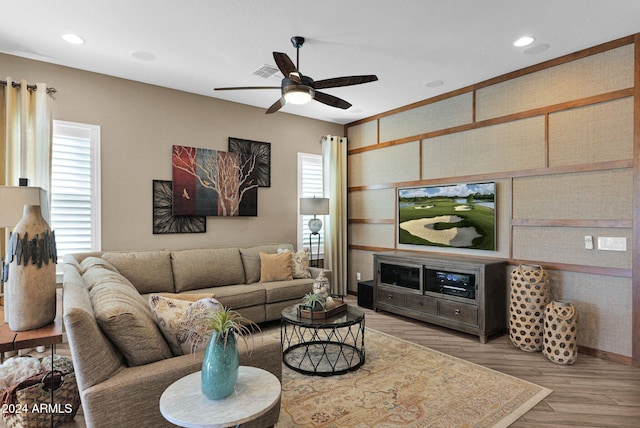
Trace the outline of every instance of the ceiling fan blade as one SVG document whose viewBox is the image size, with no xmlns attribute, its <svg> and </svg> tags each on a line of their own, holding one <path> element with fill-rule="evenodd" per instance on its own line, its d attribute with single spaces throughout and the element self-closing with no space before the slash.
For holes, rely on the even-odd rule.
<svg viewBox="0 0 640 428">
<path fill-rule="evenodd" d="M 277 52 L 273 52 L 273 56 L 276 63 L 280 71 L 281 71 L 285 78 L 293 78 L 292 73 L 296 73 L 293 76 L 297 76 L 297 83 L 300 83 L 299 78 L 299 73 L 296 67 L 286 53 Z"/>
<path fill-rule="evenodd" d="M 282 97 L 269 107 L 265 113 L 266 114 L 271 114 L 276 112 L 283 107 L 286 103 L 284 97 Z"/>
<path fill-rule="evenodd" d="M 343 109 L 347 109 L 353 105 L 346 101 L 332 95 L 327 94 L 322 92 L 315 91 L 314 99 L 320 102 L 330 106 Z"/>
<path fill-rule="evenodd" d="M 245 87 L 232 87 L 214 88 L 214 90 L 248 90 L 267 89 L 281 89 L 281 87 L 279 86 L 247 86 Z"/>
<path fill-rule="evenodd" d="M 373 75 L 359 75 L 357 76 L 349 76 L 334 78 L 327 79 L 316 81 L 314 85 L 316 89 L 323 89 L 337 87 L 354 85 L 366 83 L 376 81 L 378 80 L 377 76 Z"/>
</svg>

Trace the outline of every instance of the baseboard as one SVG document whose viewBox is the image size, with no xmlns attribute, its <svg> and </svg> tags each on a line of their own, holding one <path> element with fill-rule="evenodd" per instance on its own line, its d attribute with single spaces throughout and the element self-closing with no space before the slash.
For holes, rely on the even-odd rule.
<svg viewBox="0 0 640 428">
<path fill-rule="evenodd" d="M 587 355 L 599 358 L 605 360 L 614 362 L 630 366 L 633 366 L 633 362 L 632 357 L 624 356 L 622 355 L 596 349 L 586 347 L 579 345 L 578 348 L 578 352 Z"/>
</svg>

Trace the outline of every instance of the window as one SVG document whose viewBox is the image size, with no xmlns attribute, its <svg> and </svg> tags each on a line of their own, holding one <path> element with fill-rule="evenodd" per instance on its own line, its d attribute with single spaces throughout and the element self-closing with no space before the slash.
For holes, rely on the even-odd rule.
<svg viewBox="0 0 640 428">
<path fill-rule="evenodd" d="M 68 253 L 94 251 L 100 250 L 100 166 L 100 126 L 60 121 L 54 121 L 53 126 L 52 155 L 51 210 L 51 228 L 55 231 L 59 268 L 61 269 L 63 256 Z"/>
<path fill-rule="evenodd" d="M 317 154 L 298 153 L 298 198 L 323 197 L 323 173 L 322 156 Z M 310 232 L 308 228 L 308 221 L 314 217 L 311 215 L 298 215 L 298 248 L 309 247 L 309 240 Z M 320 256 L 324 251 L 324 225 L 320 232 Z M 312 241 L 314 258 L 317 257 L 317 238 L 314 237 Z M 298 203 L 298 211 L 299 209 L 299 201 Z"/>
</svg>

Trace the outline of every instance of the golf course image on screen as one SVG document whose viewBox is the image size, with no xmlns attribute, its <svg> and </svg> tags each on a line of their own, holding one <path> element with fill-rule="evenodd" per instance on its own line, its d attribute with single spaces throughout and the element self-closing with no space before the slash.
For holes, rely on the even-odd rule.
<svg viewBox="0 0 640 428">
<path fill-rule="evenodd" d="M 495 250 L 495 182 L 486 182 L 482 183 L 470 183 L 398 188 L 398 235 L 400 244 L 424 245 L 489 250 Z"/>
</svg>

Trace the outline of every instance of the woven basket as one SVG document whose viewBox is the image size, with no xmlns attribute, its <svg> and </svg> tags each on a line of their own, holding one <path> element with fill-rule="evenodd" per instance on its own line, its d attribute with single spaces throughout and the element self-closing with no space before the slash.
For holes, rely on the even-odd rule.
<svg viewBox="0 0 640 428">
<path fill-rule="evenodd" d="M 543 341 L 545 308 L 549 301 L 550 286 L 547 274 L 541 266 L 535 265 L 521 265 L 512 272 L 511 279 L 509 329 L 511 342 L 521 349 L 529 352 L 542 351 Z"/>
<path fill-rule="evenodd" d="M 49 386 L 51 382 L 52 373 L 43 373 L 41 382 L 16 391 L 16 403 L 11 406 L 11 410 L 20 410 L 14 413 L 3 412 L 3 418 L 8 428 L 54 428 L 73 420 L 80 406 L 80 398 L 75 373 L 69 373 L 61 376 L 61 381 L 54 385 L 54 404 L 51 406 L 51 392 Z"/>
<path fill-rule="evenodd" d="M 544 334 L 543 353 L 550 361 L 560 364 L 574 364 L 577 359 L 577 312 L 574 306 L 567 302 L 553 301 L 546 306 L 545 315 Z"/>
</svg>

